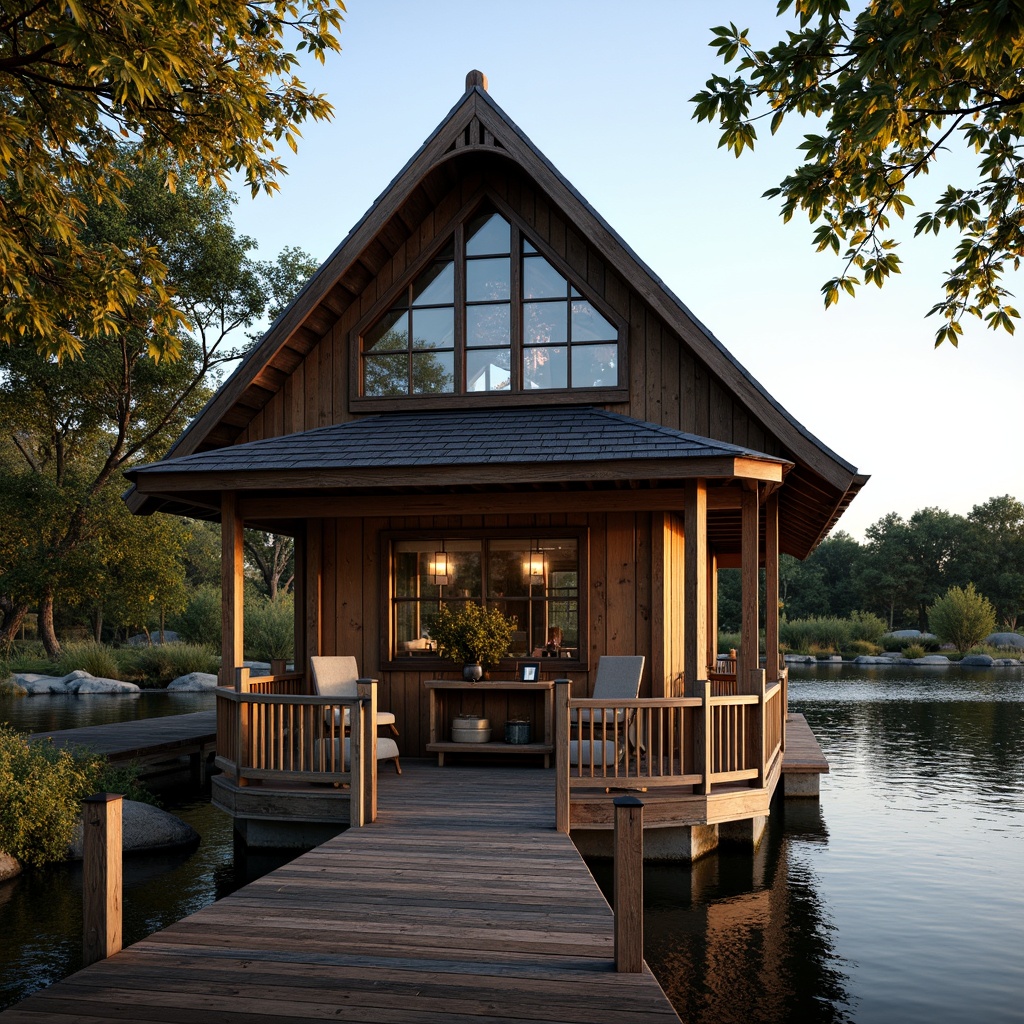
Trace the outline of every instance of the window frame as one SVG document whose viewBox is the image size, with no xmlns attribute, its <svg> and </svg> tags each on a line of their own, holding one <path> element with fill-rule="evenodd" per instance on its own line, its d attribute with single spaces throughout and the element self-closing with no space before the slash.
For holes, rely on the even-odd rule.
<svg viewBox="0 0 1024 1024">
<path fill-rule="evenodd" d="M 381 412 L 435 408 L 439 405 L 458 408 L 492 408 L 496 405 L 521 405 L 566 404 L 597 405 L 627 401 L 629 397 L 628 322 L 611 308 L 602 296 L 594 294 L 581 277 L 517 216 L 500 198 L 487 191 L 475 195 L 439 231 L 435 242 L 421 254 L 349 331 L 349 407 L 352 412 Z M 454 360 L 456 391 L 449 393 L 368 396 L 363 394 L 363 337 L 450 243 L 455 247 L 455 329 Z M 615 328 L 617 352 L 618 383 L 614 386 L 523 390 L 523 327 L 524 301 L 522 293 L 523 238 L 568 281 L 584 301 L 588 302 Z M 487 206 L 509 221 L 511 232 L 511 290 L 510 311 L 512 388 L 506 391 L 466 391 L 466 315 L 465 230 L 467 223 Z M 566 348 L 571 359 L 571 345 Z"/>
<path fill-rule="evenodd" d="M 576 540 L 578 565 L 578 618 L 579 646 L 576 658 L 545 659 L 551 667 L 550 672 L 587 671 L 589 666 L 589 527 L 547 527 L 471 528 L 453 529 L 427 527 L 416 529 L 387 530 L 380 532 L 381 550 L 387 556 L 381 559 L 380 597 L 381 635 L 380 659 L 382 670 L 437 672 L 450 666 L 452 662 L 439 656 L 417 655 L 401 656 L 396 649 L 394 602 L 394 562 L 396 542 L 433 539 L 479 541 L 569 539 Z M 496 671 L 500 673 L 514 672 L 522 656 L 509 656 L 502 660 Z M 481 559 L 481 594 L 486 596 L 487 582 L 486 557 Z"/>
</svg>

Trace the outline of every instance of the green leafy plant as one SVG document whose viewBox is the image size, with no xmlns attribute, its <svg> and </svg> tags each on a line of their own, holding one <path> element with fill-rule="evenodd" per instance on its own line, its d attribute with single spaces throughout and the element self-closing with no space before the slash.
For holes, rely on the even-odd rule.
<svg viewBox="0 0 1024 1024">
<path fill-rule="evenodd" d="M 953 644 L 957 652 L 964 653 L 994 631 L 996 622 L 995 610 L 987 598 L 975 591 L 974 583 L 969 583 L 966 589 L 951 587 L 944 596 L 935 602 L 929 612 L 929 627 L 941 641 Z"/>
<path fill-rule="evenodd" d="M 0 849 L 27 866 L 36 867 L 66 859 L 83 798 L 97 791 L 119 792 L 131 799 L 152 801 L 152 797 L 138 781 L 137 767 L 131 766 L 110 767 L 103 756 L 80 749 L 58 749 L 49 740 L 34 742 L 8 725 L 0 725 L 0 794 Z"/>
<path fill-rule="evenodd" d="M 496 608 L 487 608 L 471 602 L 466 602 L 453 608 L 442 603 L 439 613 L 430 626 L 431 639 L 436 640 L 440 656 L 462 663 L 479 662 L 485 669 L 495 666 L 507 655 L 517 623 L 516 617 L 507 617 Z"/>
<path fill-rule="evenodd" d="M 178 633 L 180 638 L 188 643 L 208 645 L 219 648 L 221 641 L 221 595 L 218 587 L 210 585 L 196 587 L 191 591 L 184 610 L 171 619 L 172 628 Z"/>
<path fill-rule="evenodd" d="M 244 634 L 246 653 L 252 659 L 262 661 L 293 658 L 294 649 L 294 604 L 292 595 L 279 595 L 275 601 L 260 600 L 247 604 L 245 611 Z"/>
<path fill-rule="evenodd" d="M 924 657 L 926 653 L 925 648 L 919 644 L 910 644 L 902 648 L 902 654 L 905 658 L 914 659 Z"/>
<path fill-rule="evenodd" d="M 83 670 L 96 677 L 111 679 L 123 679 L 122 669 L 113 651 L 105 645 L 91 641 L 63 644 L 61 656 L 55 664 L 55 671 L 62 676 L 77 670 Z"/>
<path fill-rule="evenodd" d="M 860 656 L 875 655 L 881 652 L 882 648 L 868 640 L 858 639 L 850 642 L 844 653 L 849 653 L 852 657 Z"/>
<path fill-rule="evenodd" d="M 209 645 L 176 642 L 162 645 L 147 646 L 119 651 L 118 656 L 125 671 L 142 684 L 165 686 L 174 679 L 193 672 L 216 673 L 220 662 L 219 657 Z"/>
</svg>

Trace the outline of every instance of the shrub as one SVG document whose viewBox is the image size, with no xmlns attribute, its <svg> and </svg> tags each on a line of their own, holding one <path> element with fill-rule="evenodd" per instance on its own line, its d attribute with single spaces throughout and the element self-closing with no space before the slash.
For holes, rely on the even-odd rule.
<svg viewBox="0 0 1024 1024">
<path fill-rule="evenodd" d="M 516 618 L 508 618 L 496 608 L 486 608 L 473 602 L 466 602 L 453 608 L 443 603 L 437 616 L 430 625 L 430 635 L 437 643 L 440 656 L 462 663 L 479 662 L 485 669 L 498 664 L 508 653 L 516 623 Z"/>
<path fill-rule="evenodd" d="M 914 659 L 924 657 L 926 653 L 925 648 L 920 644 L 914 643 L 916 644 L 910 644 L 902 648 L 902 654 L 905 658 Z"/>
<path fill-rule="evenodd" d="M 850 642 L 847 651 L 851 656 L 874 655 L 880 653 L 882 649 L 878 644 L 865 639 L 855 639 Z"/>
<path fill-rule="evenodd" d="M 92 641 L 65 643 L 55 667 L 57 674 L 62 676 L 76 670 L 83 670 L 96 677 L 118 679 L 122 678 L 121 668 L 113 651 L 105 645 Z"/>
<path fill-rule="evenodd" d="M 175 643 L 128 649 L 118 653 L 124 658 L 122 666 L 144 680 L 164 687 L 175 678 L 193 672 L 216 673 L 220 659 L 211 648 L 204 644 Z"/>
<path fill-rule="evenodd" d="M 249 658 L 259 661 L 271 661 L 277 659 L 292 659 L 294 652 L 294 604 L 292 595 L 282 595 L 275 601 L 263 601 L 251 603 L 245 608 L 244 636 L 246 653 Z"/>
<path fill-rule="evenodd" d="M 780 624 L 780 640 L 796 652 L 817 653 L 811 648 L 815 648 L 820 652 L 833 652 L 845 648 L 851 640 L 851 627 L 849 621 L 835 617 L 790 620 Z"/>
<path fill-rule="evenodd" d="M 720 632 L 718 636 L 718 653 L 727 654 L 732 649 L 739 649 L 740 645 L 740 634 L 731 632 Z"/>
<path fill-rule="evenodd" d="M 219 649 L 221 642 L 222 621 L 221 616 L 221 594 L 219 588 L 212 586 L 200 586 L 191 591 L 185 609 L 172 619 L 173 627 L 183 641 L 190 644 L 207 645 L 215 649 Z"/>
<path fill-rule="evenodd" d="M 137 779 L 137 769 L 130 767 L 110 768 L 104 757 L 81 750 L 58 749 L 49 741 L 30 742 L 27 736 L 6 725 L 0 725 L 0 790 L 5 796 L 0 802 L 0 849 L 28 866 L 40 866 L 65 859 L 84 797 L 101 790 L 122 792 L 131 799 L 151 799 Z"/>
<path fill-rule="evenodd" d="M 974 583 L 969 583 L 966 589 L 951 587 L 944 596 L 936 601 L 929 611 L 929 625 L 932 632 L 942 641 L 952 644 L 958 652 L 964 653 L 995 630 L 996 618 L 994 608 L 987 598 L 975 591 Z"/>
<path fill-rule="evenodd" d="M 871 612 L 853 611 L 849 617 L 851 641 L 858 641 L 867 642 L 873 646 L 877 645 L 886 631 L 887 626 L 884 620 Z"/>
</svg>

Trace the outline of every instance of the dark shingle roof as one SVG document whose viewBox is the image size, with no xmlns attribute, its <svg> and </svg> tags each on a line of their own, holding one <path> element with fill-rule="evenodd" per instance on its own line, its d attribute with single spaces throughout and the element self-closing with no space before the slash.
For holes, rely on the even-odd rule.
<svg viewBox="0 0 1024 1024">
<path fill-rule="evenodd" d="M 132 478 L 148 472 L 219 472 L 369 468 L 612 461 L 627 459 L 661 459 L 739 457 L 783 461 L 769 455 L 599 409 L 587 407 L 557 408 L 536 408 L 398 413 L 372 416 L 342 424 L 212 450 L 141 466 L 127 473 Z"/>
</svg>

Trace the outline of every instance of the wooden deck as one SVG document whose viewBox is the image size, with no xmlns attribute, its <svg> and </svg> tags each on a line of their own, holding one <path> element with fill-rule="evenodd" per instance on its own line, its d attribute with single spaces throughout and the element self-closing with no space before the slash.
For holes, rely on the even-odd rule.
<svg viewBox="0 0 1024 1024">
<path fill-rule="evenodd" d="M 796 713 L 788 713 L 786 724 L 786 748 L 784 754 L 782 771 L 783 775 L 796 774 L 827 774 L 830 770 L 828 763 L 804 716 Z"/>
<path fill-rule="evenodd" d="M 413 761 L 401 777 L 381 771 L 380 816 L 375 824 L 346 832 L 223 900 L 29 998 L 3 1015 L 5 1024 L 129 1020 L 135 1022 L 291 1022 L 321 1020 L 435 1024 L 538 1022 L 673 1022 L 679 1019 L 650 971 L 633 975 L 614 972 L 612 912 L 569 838 L 554 829 L 553 772 L 526 768 L 435 766 Z"/>
<path fill-rule="evenodd" d="M 112 762 L 137 761 L 144 773 L 153 766 L 187 755 L 202 759 L 214 752 L 216 737 L 216 711 L 206 711 L 186 714 L 103 724 L 73 729 L 34 733 L 29 737 L 33 742 L 50 738 L 56 747 L 83 746 L 96 753 L 103 754 Z"/>
</svg>

